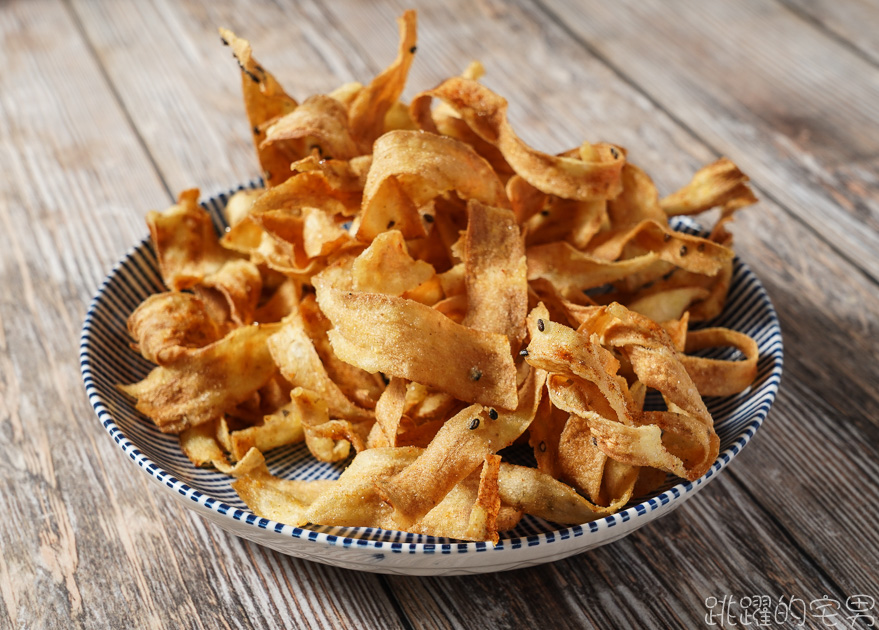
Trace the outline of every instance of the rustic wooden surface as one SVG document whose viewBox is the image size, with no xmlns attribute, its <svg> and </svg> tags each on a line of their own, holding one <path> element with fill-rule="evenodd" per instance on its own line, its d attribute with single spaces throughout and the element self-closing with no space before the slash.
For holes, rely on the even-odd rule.
<svg viewBox="0 0 879 630">
<path fill-rule="evenodd" d="M 277 2 L 14 0 L 0 4 L 0 543 L 0 628 L 192 628 L 695 627 L 737 620 L 706 617 L 713 601 L 759 595 L 840 601 L 839 628 L 871 620 L 847 620 L 846 600 L 860 594 L 879 600 L 879 158 L 879 5 L 876 1 L 790 0 L 600 2 L 596 0 L 453 0 L 442 2 L 281 0 Z M 258 175 L 240 100 L 237 69 L 215 34 L 221 24 L 253 40 L 260 59 L 296 97 L 329 90 L 344 81 L 370 78 L 394 57 L 397 14 L 413 5 L 419 8 L 419 54 L 410 77 L 408 97 L 480 58 L 488 71 L 485 83 L 510 99 L 512 123 L 526 140 L 547 151 L 563 150 L 588 138 L 621 143 L 666 193 L 686 182 L 693 170 L 723 153 L 749 173 L 762 202 L 735 221 L 736 248 L 762 279 L 778 310 L 785 337 L 785 373 L 778 401 L 755 439 L 718 480 L 673 514 L 609 546 L 554 564 L 500 574 L 453 578 L 405 578 L 358 573 L 293 559 L 231 536 L 180 506 L 134 470 L 97 422 L 80 384 L 77 340 L 87 304 L 112 264 L 145 233 L 144 213 L 167 206 L 177 191 L 196 185 L 209 195 Z M 868 613 L 879 623 L 879 602 Z"/>
</svg>

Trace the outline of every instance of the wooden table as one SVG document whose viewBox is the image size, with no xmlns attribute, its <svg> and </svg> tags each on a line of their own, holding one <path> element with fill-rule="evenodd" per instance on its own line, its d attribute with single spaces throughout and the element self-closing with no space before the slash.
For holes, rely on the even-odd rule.
<svg viewBox="0 0 879 630">
<path fill-rule="evenodd" d="M 451 0 L 447 2 L 303 2 L 14 0 L 0 4 L 0 249 L 3 290 L 0 317 L 0 626 L 12 628 L 555 627 L 689 627 L 744 624 L 737 604 L 745 597 L 766 596 L 771 613 L 793 597 L 805 602 L 810 627 L 820 627 L 822 599 L 834 600 L 841 628 L 860 610 L 879 622 L 879 290 L 879 4 L 865 0 L 743 0 L 738 2 L 551 0 Z M 418 54 L 405 97 L 481 59 L 487 70 L 486 84 L 511 100 L 510 120 L 526 141 L 550 153 L 598 138 L 620 143 L 666 194 L 684 184 L 697 168 L 724 154 L 749 174 L 762 203 L 736 218 L 736 250 L 757 272 L 777 307 L 785 337 L 785 371 L 781 391 L 763 429 L 722 476 L 681 509 L 612 545 L 554 564 L 500 574 L 447 578 L 406 578 L 351 572 L 287 557 L 227 534 L 169 499 L 133 468 L 95 419 L 80 382 L 76 347 L 86 307 L 109 268 L 145 233 L 144 213 L 166 207 L 181 189 L 196 186 L 209 195 L 259 175 L 240 99 L 238 70 L 216 35 L 223 24 L 252 41 L 260 59 L 296 97 L 328 91 L 344 81 L 369 79 L 393 58 L 396 45 L 394 18 L 410 5 L 420 5 Z"/>
</svg>

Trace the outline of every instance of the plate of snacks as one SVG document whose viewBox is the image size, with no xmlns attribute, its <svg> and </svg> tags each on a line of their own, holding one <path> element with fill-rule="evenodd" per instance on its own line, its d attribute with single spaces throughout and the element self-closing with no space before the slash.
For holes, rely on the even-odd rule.
<svg viewBox="0 0 879 630">
<path fill-rule="evenodd" d="M 222 28 L 220 33 L 240 64 L 246 113 L 264 178 L 201 201 L 197 190 L 184 190 L 171 208 L 146 214 L 150 235 L 115 266 L 96 295 L 83 326 L 80 355 L 86 392 L 104 428 L 137 467 L 183 504 L 230 532 L 293 556 L 354 569 L 387 573 L 434 575 L 499 571 L 550 562 L 611 542 L 678 507 L 719 474 L 759 429 L 775 397 L 782 372 L 782 339 L 775 311 L 759 280 L 733 252 L 729 224 L 738 210 L 756 202 L 745 175 L 726 158 L 705 166 L 682 189 L 661 198 L 648 175 L 618 145 L 587 143 L 559 155 L 547 155 L 523 143 L 506 120 L 507 101 L 481 84 L 478 64 L 403 103 L 400 98 L 416 50 L 415 13 L 401 16 L 398 58 L 367 85 L 353 84 L 298 102 L 254 59 L 249 42 Z M 706 230 L 691 217 L 713 209 L 714 225 Z"/>
</svg>

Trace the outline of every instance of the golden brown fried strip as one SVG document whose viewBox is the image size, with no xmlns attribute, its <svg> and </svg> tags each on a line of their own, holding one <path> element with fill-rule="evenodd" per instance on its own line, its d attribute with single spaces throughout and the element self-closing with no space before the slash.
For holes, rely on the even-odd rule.
<svg viewBox="0 0 879 630">
<path fill-rule="evenodd" d="M 568 242 L 556 242 L 543 245 L 531 246 L 527 250 L 528 281 L 544 278 L 549 281 L 562 296 L 571 299 L 577 294 L 587 290 L 625 279 L 636 273 L 650 269 L 659 259 L 658 253 L 649 251 L 639 256 L 619 261 L 613 261 L 593 256 L 575 249 Z"/>
<path fill-rule="evenodd" d="M 396 446 L 400 423 L 402 419 L 406 400 L 407 386 L 406 378 L 393 377 L 377 402 L 375 414 L 377 423 L 381 427 L 388 445 L 392 447 Z"/>
<path fill-rule="evenodd" d="M 511 413 L 473 404 L 448 420 L 418 459 L 394 477 L 379 483 L 380 494 L 395 508 L 394 517 L 398 522 L 408 525 L 416 521 L 438 504 L 451 489 L 479 466 L 486 456 L 510 445 L 527 429 L 536 414 L 546 374 L 539 370 L 531 370 L 518 395 L 518 406 Z M 425 487 L 424 479 L 431 479 L 430 487 Z"/>
<path fill-rule="evenodd" d="M 435 88 L 418 94 L 409 106 L 412 117 L 421 130 L 436 132 L 437 128 L 430 115 L 430 102 L 433 97 L 440 98 L 457 111 L 463 121 L 483 140 L 497 147 L 515 172 L 538 190 L 568 199 L 585 200 L 614 197 L 620 191 L 620 172 L 626 159 L 619 148 L 609 145 L 592 145 L 585 143 L 574 155 L 552 156 L 532 149 L 519 139 L 507 121 L 507 101 L 475 81 L 460 76 L 445 81 Z"/>
<path fill-rule="evenodd" d="M 391 65 L 373 79 L 370 84 L 357 92 L 349 106 L 349 124 L 351 132 L 362 153 L 371 153 L 372 143 L 384 132 L 385 116 L 397 101 L 402 93 L 416 50 L 416 30 L 417 25 L 416 12 L 408 9 L 398 20 L 400 39 L 397 57 Z"/>
<path fill-rule="evenodd" d="M 324 95 L 314 95 L 307 99 L 293 111 L 277 119 L 266 129 L 265 138 L 260 145 L 260 150 L 295 140 L 306 142 L 305 153 L 315 152 L 323 159 L 348 160 L 360 154 L 348 128 L 348 110 L 344 105 L 334 98 Z"/>
<path fill-rule="evenodd" d="M 129 316 L 127 325 L 130 336 L 135 340 L 133 348 L 141 353 L 144 358 L 159 365 L 170 363 L 186 349 L 203 347 L 218 340 L 221 336 L 219 328 L 209 315 L 202 301 L 190 293 L 174 292 L 165 292 L 150 296 Z"/>
<path fill-rule="evenodd" d="M 720 205 L 731 204 L 737 208 L 756 203 L 757 199 L 747 184 L 749 178 L 744 174 L 727 158 L 723 157 L 699 170 L 685 187 L 662 199 L 660 205 L 667 216 L 696 214 Z"/>
<path fill-rule="evenodd" d="M 318 277 L 314 279 L 318 304 L 335 327 L 328 334 L 336 356 L 371 373 L 379 372 L 405 378 L 441 389 L 462 400 L 497 406 L 508 409 L 516 406 L 515 370 L 508 339 L 504 335 L 478 332 L 458 324 L 434 309 L 410 300 L 376 293 L 357 293 L 335 289 Z"/>
<path fill-rule="evenodd" d="M 278 371 L 267 348 L 266 339 L 277 331 L 277 325 L 270 324 L 236 329 L 223 338 L 202 348 L 186 351 L 167 364 L 153 369 L 145 379 L 132 385 L 119 385 L 120 389 L 137 400 L 136 408 L 154 421 L 161 431 L 168 433 L 179 433 L 185 429 L 217 418 L 248 398 L 261 387 Z"/>
<path fill-rule="evenodd" d="M 508 205 L 502 183 L 486 161 L 468 145 L 453 139 L 429 133 L 399 130 L 386 133 L 375 142 L 372 164 L 368 173 L 363 195 L 363 213 L 357 236 L 360 240 L 370 241 L 380 233 L 391 228 L 399 229 L 405 238 L 416 238 L 426 236 L 426 227 L 418 211 L 439 195 L 452 191 L 466 199 L 476 199 L 490 205 L 504 207 Z"/>
<path fill-rule="evenodd" d="M 209 214 L 198 205 L 199 189 L 190 189 L 180 193 L 177 204 L 162 212 L 152 211 L 147 214 L 147 222 L 156 251 L 159 267 L 163 280 L 168 288 L 177 291 L 190 288 L 202 281 L 205 276 L 217 271 L 231 255 L 218 245 L 217 234 Z"/>
<path fill-rule="evenodd" d="M 345 395 L 336 383 L 329 377 L 308 333 L 301 313 L 298 309 L 283 320 L 279 330 L 266 341 L 272 357 L 286 380 L 296 387 L 301 387 L 316 393 L 329 407 L 329 413 L 347 419 L 364 419 L 372 416 L 371 412 L 356 405 Z"/>
<path fill-rule="evenodd" d="M 258 157 L 267 186 L 271 187 L 281 183 L 290 176 L 290 163 L 302 156 L 301 143 L 292 143 L 292 145 L 277 145 L 260 148 L 266 126 L 273 120 L 295 110 L 297 102 L 285 92 L 273 75 L 264 69 L 253 57 L 250 42 L 238 37 L 229 29 L 219 28 L 222 42 L 230 46 L 241 69 L 241 81 L 245 107 Z"/>
<path fill-rule="evenodd" d="M 225 300 L 230 319 L 236 325 L 250 325 L 254 320 L 254 316 L 262 289 L 262 277 L 256 265 L 249 261 L 240 259 L 226 261 L 217 271 L 205 276 L 200 287 L 215 291 Z"/>
<path fill-rule="evenodd" d="M 415 260 L 410 256 L 402 234 L 399 230 L 391 230 L 377 235 L 370 245 L 353 262 L 352 272 L 355 290 L 359 291 L 399 296 L 418 287 L 433 277 L 436 273 L 431 265 L 421 260 Z"/>
<path fill-rule="evenodd" d="M 756 341 L 745 334 L 724 328 L 709 328 L 687 333 L 685 352 L 690 353 L 707 348 L 727 346 L 738 349 L 745 358 L 739 361 L 729 361 L 685 355 L 680 359 L 702 396 L 727 396 L 741 392 L 751 385 L 756 377 L 759 354 Z"/>
<path fill-rule="evenodd" d="M 465 279 L 467 291 L 467 311 L 462 324 L 478 330 L 506 334 L 513 349 L 517 351 L 525 335 L 525 318 L 528 308 L 525 249 L 512 210 L 487 206 L 476 200 L 471 200 L 468 205 L 469 222 L 465 238 Z"/>
</svg>

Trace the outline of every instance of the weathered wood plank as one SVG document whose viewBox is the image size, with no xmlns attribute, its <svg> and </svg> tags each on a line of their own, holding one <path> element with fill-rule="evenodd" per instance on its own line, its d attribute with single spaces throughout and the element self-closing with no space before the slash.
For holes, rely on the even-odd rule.
<svg viewBox="0 0 879 630">
<path fill-rule="evenodd" d="M 154 489 L 130 464 L 103 432 L 83 394 L 76 357 L 79 330 L 88 300 L 113 262 L 144 233 L 143 208 L 169 203 L 166 190 L 61 2 L 5 3 L 0 10 L 0 52 L 5 70 L 0 79 L 0 161 L 6 176 L 0 179 L 0 361 L 0 500 L 5 515 L 0 524 L 0 627 L 335 627 L 395 625 L 397 617 L 376 576 L 346 572 L 287 558 L 247 544 L 206 523 Z"/>
<path fill-rule="evenodd" d="M 879 64 L 879 42 L 877 42 L 875 29 L 877 9 L 876 3 L 871 0 L 851 0 L 841 3 L 830 0 L 781 0 L 787 8 L 805 19 L 810 20 L 857 51 L 875 64 Z"/>
<path fill-rule="evenodd" d="M 697 1 L 629 3 L 572 2 L 568 0 L 548 0 L 545 4 L 554 17 L 625 78 L 690 129 L 715 152 L 728 155 L 771 197 L 834 243 L 847 243 L 840 253 L 875 278 L 879 278 L 879 198 L 875 189 L 861 187 L 842 174 L 849 169 L 869 168 L 879 152 L 879 140 L 873 131 L 879 118 L 879 69 L 776 3 L 754 2 L 721 3 L 718 7 Z"/>
</svg>

